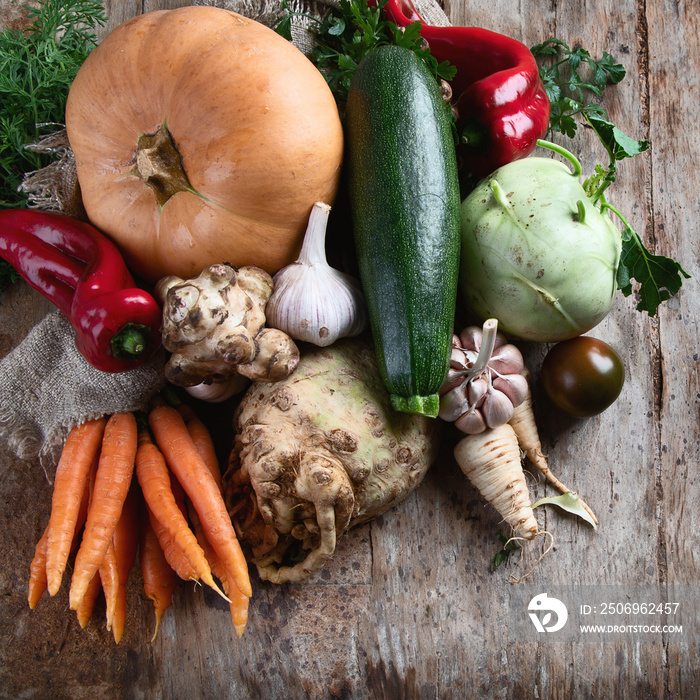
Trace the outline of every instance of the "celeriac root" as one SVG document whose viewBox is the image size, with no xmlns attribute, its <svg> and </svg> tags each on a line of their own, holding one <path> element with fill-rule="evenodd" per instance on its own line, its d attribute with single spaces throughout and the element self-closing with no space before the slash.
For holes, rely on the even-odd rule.
<svg viewBox="0 0 700 700">
<path fill-rule="evenodd" d="M 540 532 L 532 510 L 530 498 L 521 463 L 521 454 L 514 428 L 507 423 L 477 434 L 467 435 L 455 446 L 454 455 L 460 467 L 470 481 L 513 529 L 517 535 L 530 541 Z"/>
</svg>

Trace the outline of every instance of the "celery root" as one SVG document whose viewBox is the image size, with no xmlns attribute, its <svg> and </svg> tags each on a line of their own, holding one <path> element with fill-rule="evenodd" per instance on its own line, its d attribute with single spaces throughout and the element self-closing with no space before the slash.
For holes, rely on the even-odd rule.
<svg viewBox="0 0 700 700">
<path fill-rule="evenodd" d="M 405 498 L 419 485 L 439 452 L 440 422 L 426 417 L 397 412 L 391 409 L 390 396 L 380 377 L 375 352 L 366 338 L 344 338 L 327 347 L 305 346 L 295 372 L 279 382 L 254 382 L 241 400 L 234 417 L 235 438 L 224 480 L 228 510 L 247 557 L 256 567 L 261 578 L 274 583 L 301 582 L 317 571 L 335 554 L 337 539 L 350 528 L 377 517 Z"/>
</svg>

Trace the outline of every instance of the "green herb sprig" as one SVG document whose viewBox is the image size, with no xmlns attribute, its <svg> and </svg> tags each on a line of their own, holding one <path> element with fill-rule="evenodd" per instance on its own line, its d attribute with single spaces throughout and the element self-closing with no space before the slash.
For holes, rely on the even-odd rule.
<svg viewBox="0 0 700 700">
<path fill-rule="evenodd" d="M 623 65 L 615 62 L 612 56 L 605 50 L 601 59 L 595 60 L 587 49 L 579 47 L 572 48 L 560 39 L 552 38 L 530 48 L 540 66 L 540 75 L 552 107 L 550 122 L 550 131 L 560 132 L 569 137 L 573 138 L 577 130 L 576 114 L 585 117 L 589 115 L 609 119 L 606 110 L 598 103 L 589 100 L 590 96 L 600 97 L 607 86 L 617 84 L 625 78 L 626 71 Z"/>
<path fill-rule="evenodd" d="M 384 19 L 382 10 L 388 0 L 381 0 L 374 6 L 369 6 L 367 0 L 340 0 L 338 9 L 334 8 L 324 20 L 311 18 L 318 23 L 315 32 L 316 43 L 311 58 L 324 75 L 339 104 L 345 102 L 352 78 L 362 58 L 377 47 L 385 45 L 398 45 L 409 49 L 424 61 L 437 80 L 452 80 L 457 69 L 446 61 L 439 63 L 431 54 L 420 34 L 421 26 L 419 22 L 412 23 L 403 29 Z M 295 13 L 290 12 L 274 29 L 291 41 L 291 22 Z"/>
<path fill-rule="evenodd" d="M 0 33 L 0 207 L 5 208 L 25 205 L 26 197 L 17 190 L 25 174 L 46 165 L 47 157 L 28 150 L 26 146 L 38 140 L 42 134 L 42 125 L 63 124 L 68 90 L 80 66 L 96 44 L 95 27 L 105 24 L 106 18 L 101 4 L 92 0 L 46 0 L 37 7 L 26 9 L 30 25 L 26 30 L 6 29 Z"/>
</svg>

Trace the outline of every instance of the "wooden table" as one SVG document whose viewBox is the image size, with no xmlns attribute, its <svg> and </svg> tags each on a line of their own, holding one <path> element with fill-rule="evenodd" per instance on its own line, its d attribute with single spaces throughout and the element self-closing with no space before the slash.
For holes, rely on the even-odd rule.
<svg viewBox="0 0 700 700">
<path fill-rule="evenodd" d="M 564 482 L 581 493 L 600 518 L 598 531 L 557 509 L 538 509 L 539 524 L 552 534 L 554 544 L 522 584 L 509 582 L 527 573 L 550 543 L 543 537 L 493 572 L 491 562 L 498 549 L 499 521 L 458 470 L 448 450 L 415 493 L 389 513 L 345 536 L 332 563 L 305 585 L 262 584 L 255 576 L 250 621 L 242 640 L 235 638 L 226 606 L 200 587 L 181 584 L 156 640 L 151 643 L 152 611 L 136 573 L 130 579 L 127 630 L 117 647 L 99 618 L 82 631 L 69 609 L 65 589 L 30 612 L 26 602 L 28 568 L 36 542 L 47 522 L 52 488 L 38 465 L 17 460 L 2 446 L 0 541 L 4 563 L 0 571 L 0 694 L 4 698 L 421 698 L 700 698 L 699 623 L 696 606 L 699 574 L 700 484 L 697 473 L 700 462 L 698 352 L 699 209 L 700 25 L 694 4 L 600 0 L 560 3 L 537 0 L 454 0 L 445 9 L 453 24 L 481 25 L 514 36 L 530 46 L 554 35 L 599 57 L 605 49 L 626 65 L 628 77 L 604 96 L 612 121 L 632 137 L 652 139 L 652 150 L 621 165 L 613 199 L 652 249 L 674 256 L 693 277 L 654 319 L 634 311 L 635 300 L 619 295 L 612 313 L 592 334 L 614 345 L 623 357 L 628 377 L 620 399 L 600 416 L 584 420 L 567 419 L 551 410 L 536 381 L 546 346 L 527 346 L 524 351 L 534 373 L 537 420 L 552 467 Z M 680 612 L 664 622 L 684 624 L 682 631 L 585 634 L 578 629 L 588 605 L 600 612 L 605 603 L 643 602 L 647 597 L 680 604 Z M 50 308 L 46 302 L 22 284 L 0 298 L 0 353 L 9 352 Z M 538 633 L 527 616 L 527 601 L 541 593 L 562 598 L 570 611 L 567 626 L 559 632 Z M 123 1 L 106 2 L 110 28 L 140 12 L 186 4 L 177 0 Z M 605 156 L 595 142 L 582 133 L 574 144 L 587 172 Z M 533 498 L 555 494 L 537 476 L 529 481 Z M 10 0 L 1 0 L 5 19 L 20 11 Z M 633 619 L 634 624 L 658 623 L 659 616 Z M 619 625 L 619 615 L 601 618 Z"/>
</svg>

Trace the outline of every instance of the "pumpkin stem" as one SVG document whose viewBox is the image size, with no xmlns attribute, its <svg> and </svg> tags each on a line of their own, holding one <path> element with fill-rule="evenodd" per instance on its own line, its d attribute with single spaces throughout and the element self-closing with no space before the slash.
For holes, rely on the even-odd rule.
<svg viewBox="0 0 700 700">
<path fill-rule="evenodd" d="M 169 198 L 180 191 L 193 191 L 185 172 L 181 158 L 167 126 L 163 123 L 154 134 L 142 134 L 137 141 L 136 162 L 132 174 L 138 177 L 153 190 L 160 207 L 163 207 Z"/>
</svg>

